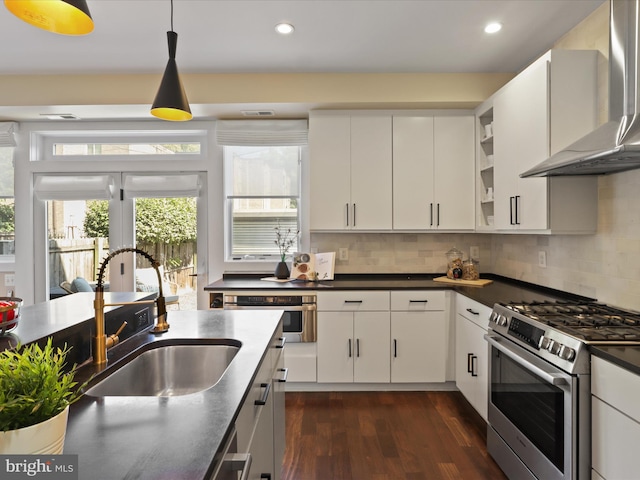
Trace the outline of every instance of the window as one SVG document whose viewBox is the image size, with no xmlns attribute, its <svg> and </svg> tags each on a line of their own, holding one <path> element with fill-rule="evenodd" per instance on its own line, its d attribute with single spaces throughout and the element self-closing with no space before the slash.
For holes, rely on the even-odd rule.
<svg viewBox="0 0 640 480">
<path fill-rule="evenodd" d="M 8 147 L 0 146 L 0 172 L 4 172 L 0 176 L 0 256 L 13 256 L 15 253 L 15 218 L 14 185 L 14 172 L 13 147 Z"/>
<path fill-rule="evenodd" d="M 225 188 L 227 203 L 227 221 L 226 250 L 228 259 L 239 260 L 248 259 L 253 260 L 260 259 L 275 260 L 280 252 L 275 242 L 275 227 L 279 225 L 284 230 L 298 231 L 300 223 L 301 146 L 225 146 L 224 150 Z M 299 243 L 293 246 L 292 252 L 299 249 Z"/>
<path fill-rule="evenodd" d="M 183 143 L 165 144 L 151 144 L 129 143 L 125 144 L 109 143 L 94 144 L 88 143 L 55 143 L 53 146 L 53 156 L 72 156 L 76 155 L 87 156 L 116 155 L 161 155 L 188 154 L 200 154 L 200 143 Z"/>
<path fill-rule="evenodd" d="M 38 131 L 33 138 L 35 160 L 42 161 L 71 160 L 84 162 L 89 161 L 107 161 L 133 157 L 137 160 L 145 161 L 170 160 L 195 160 L 206 157 L 206 138 L 207 132 L 203 130 L 178 130 L 174 131 L 158 130 L 70 130 L 68 131 Z"/>
</svg>

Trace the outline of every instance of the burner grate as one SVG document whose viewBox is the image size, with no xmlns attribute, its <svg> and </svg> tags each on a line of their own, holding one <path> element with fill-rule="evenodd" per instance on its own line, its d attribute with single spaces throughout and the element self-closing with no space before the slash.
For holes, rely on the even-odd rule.
<svg viewBox="0 0 640 480">
<path fill-rule="evenodd" d="M 535 320 L 589 343 L 624 342 L 635 342 L 640 343 L 640 313 L 627 311 L 596 302 L 587 302 L 583 303 L 566 301 L 556 302 L 515 302 L 504 304 L 504 306 L 527 317 Z"/>
</svg>

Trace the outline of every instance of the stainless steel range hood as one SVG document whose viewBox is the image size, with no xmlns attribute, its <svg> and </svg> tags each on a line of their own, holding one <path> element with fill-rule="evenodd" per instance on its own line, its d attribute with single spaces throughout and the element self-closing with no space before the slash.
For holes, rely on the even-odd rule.
<svg viewBox="0 0 640 480">
<path fill-rule="evenodd" d="M 520 177 L 545 176 L 600 175 L 640 168 L 640 78 L 638 70 L 639 65 L 640 17 L 640 0 L 611 0 L 610 9 L 609 82 L 609 121 L 592 132 L 533 168 L 521 174 Z"/>
</svg>

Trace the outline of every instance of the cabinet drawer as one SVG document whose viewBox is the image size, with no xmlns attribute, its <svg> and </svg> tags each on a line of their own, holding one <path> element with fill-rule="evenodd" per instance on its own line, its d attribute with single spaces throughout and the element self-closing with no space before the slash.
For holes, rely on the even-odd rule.
<svg viewBox="0 0 640 480">
<path fill-rule="evenodd" d="M 388 311 L 390 308 L 390 291 L 341 291 L 339 292 L 318 292 L 317 297 L 317 307 L 318 311 Z"/>
<path fill-rule="evenodd" d="M 640 376 L 620 367 L 598 357 L 591 356 L 592 375 L 591 379 L 592 385 L 592 394 L 618 409 L 630 417 L 640 422 L 640 405 L 637 399 L 640 398 Z"/>
<path fill-rule="evenodd" d="M 391 311 L 444 311 L 446 306 L 446 292 L 441 290 L 435 291 L 430 291 L 417 290 L 413 291 L 391 291 Z"/>
<path fill-rule="evenodd" d="M 456 313 L 464 317 L 487 331 L 489 323 L 489 317 L 493 309 L 456 292 Z"/>
</svg>

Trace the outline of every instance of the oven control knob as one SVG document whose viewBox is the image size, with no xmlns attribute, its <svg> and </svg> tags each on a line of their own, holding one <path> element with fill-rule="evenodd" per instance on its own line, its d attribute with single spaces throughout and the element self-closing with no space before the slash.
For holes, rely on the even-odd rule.
<svg viewBox="0 0 640 480">
<path fill-rule="evenodd" d="M 560 350 L 560 349 L 563 345 L 553 340 L 550 340 L 547 349 L 551 354 L 556 355 L 557 355 Z"/>
<path fill-rule="evenodd" d="M 539 345 L 539 348 L 543 350 L 547 350 L 549 345 L 551 341 L 548 337 L 543 337 L 545 336 L 541 337 Z"/>
<path fill-rule="evenodd" d="M 575 357 L 576 353 L 575 350 L 565 345 L 562 345 L 558 354 L 560 358 L 568 361 L 572 361 Z"/>
<path fill-rule="evenodd" d="M 497 322 L 499 315 L 498 313 L 494 312 L 493 311 L 490 315 L 489 320 L 490 322 L 497 323 Z"/>
<path fill-rule="evenodd" d="M 506 326 L 507 324 L 507 317 L 504 315 L 499 315 L 498 318 L 497 323 L 501 326 Z"/>
</svg>

